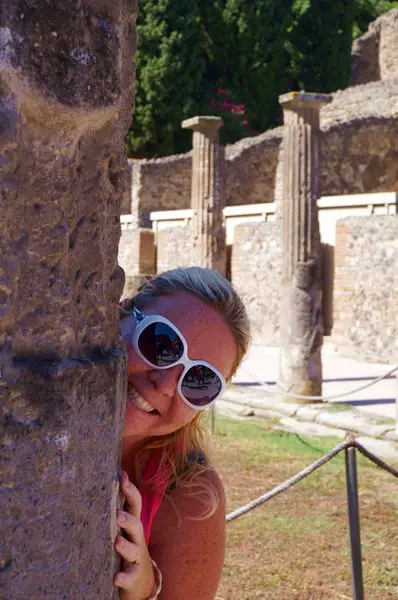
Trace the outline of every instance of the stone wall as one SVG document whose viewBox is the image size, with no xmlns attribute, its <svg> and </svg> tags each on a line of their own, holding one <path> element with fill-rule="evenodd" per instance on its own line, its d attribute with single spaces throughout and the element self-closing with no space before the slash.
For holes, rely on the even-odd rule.
<svg viewBox="0 0 398 600">
<path fill-rule="evenodd" d="M 190 208 L 192 153 L 178 155 L 150 160 L 129 160 L 131 191 L 131 199 L 124 201 L 123 212 L 138 214 L 137 226 L 146 227 L 150 225 L 149 215 L 151 211 Z M 226 147 L 226 164 L 225 197 L 226 205 L 254 204 L 260 202 L 272 202 L 274 198 L 275 172 L 278 160 L 278 152 L 283 130 L 278 128 L 252 138 L 247 138 Z"/>
<path fill-rule="evenodd" d="M 125 187 L 127 162 L 122 148 L 131 117 L 136 1 L 130 0 L 27 2 L 9 0 L 1 5 L 0 52 L 0 181 L 1 193 L 0 242 L 0 431 L 2 468 L 0 570 L 0 597 L 21 600 L 32 598 L 107 600 L 120 596 L 112 583 L 119 564 L 113 545 L 117 534 L 116 513 L 119 501 L 117 476 L 126 392 L 126 352 L 119 339 L 119 318 L 117 304 L 123 285 L 123 273 L 116 260 L 120 231 L 120 208 Z"/>
<path fill-rule="evenodd" d="M 353 87 L 336 93 L 332 103 L 321 111 L 322 136 L 321 185 L 321 196 L 373 192 L 385 192 L 398 190 L 398 115 L 397 111 L 398 93 L 398 81 L 386 81 Z"/>
<path fill-rule="evenodd" d="M 248 310 L 252 328 L 253 339 L 269 345 L 277 343 L 279 336 L 280 286 L 282 271 L 282 252 L 280 223 L 263 222 L 261 223 L 250 223 L 237 225 L 231 259 L 231 278 L 233 283 L 242 297 Z"/>
<path fill-rule="evenodd" d="M 352 52 L 352 74 L 351 85 L 364 84 L 373 81 L 396 78 L 398 75 L 398 9 L 393 9 L 380 17 L 369 25 L 368 32 L 354 41 Z"/>
<path fill-rule="evenodd" d="M 226 147 L 226 158 L 225 205 L 229 206 L 270 202 L 274 202 L 275 190 L 275 174 L 278 162 L 279 150 L 284 129 L 280 127 L 269 131 L 255 137 L 243 139 L 236 143 Z"/>
<path fill-rule="evenodd" d="M 345 353 L 394 364 L 398 363 L 398 320 L 397 316 L 398 298 L 398 215 L 387 216 L 355 217 L 342 220 L 337 223 L 335 259 L 334 314 L 333 340 Z"/>
<path fill-rule="evenodd" d="M 153 229 L 136 228 L 134 229 L 123 229 L 119 245 L 119 249 L 118 260 L 125 273 L 125 282 L 122 297 L 133 297 L 137 291 L 139 286 L 147 279 L 152 277 L 156 272 L 156 250 Z"/>
<path fill-rule="evenodd" d="M 325 331 L 343 353 L 363 358 L 394 363 L 398 361 L 398 322 L 397 317 L 398 295 L 398 216 L 351 217 L 338 222 L 335 253 L 331 246 L 323 245 L 324 292 L 323 305 Z M 277 344 L 279 339 L 280 299 L 280 286 L 282 271 L 282 253 L 280 224 L 267 222 L 237 224 L 231 259 L 231 279 L 244 300 L 247 307 L 253 330 L 253 340 L 269 345 Z"/>
<path fill-rule="evenodd" d="M 159 273 L 174 268 L 192 265 L 192 236 L 191 225 L 190 223 L 183 227 L 178 227 L 166 228 L 158 232 L 156 241 L 157 249 L 157 272 Z"/>
<path fill-rule="evenodd" d="M 129 164 L 131 183 L 131 191 L 130 204 L 128 212 L 138 215 L 138 226 L 147 228 L 151 225 L 149 217 L 150 212 L 156 210 L 170 210 L 190 207 L 192 153 L 187 153 L 151 160 L 129 160 Z"/>
</svg>

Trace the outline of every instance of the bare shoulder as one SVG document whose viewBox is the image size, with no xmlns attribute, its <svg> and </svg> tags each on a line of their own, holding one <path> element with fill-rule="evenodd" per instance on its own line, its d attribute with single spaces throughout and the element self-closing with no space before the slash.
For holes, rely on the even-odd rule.
<svg viewBox="0 0 398 600">
<path fill-rule="evenodd" d="M 212 600 L 215 596 L 224 560 L 225 544 L 225 516 L 226 508 L 224 488 L 218 475 L 214 469 L 210 469 L 196 477 L 190 486 L 177 487 L 166 498 L 155 520 L 151 534 L 150 549 L 151 556 L 158 564 L 163 574 L 164 581 L 163 590 L 160 599 L 167 600 L 171 598 L 175 600 L 191 598 L 198 600 Z"/>
</svg>

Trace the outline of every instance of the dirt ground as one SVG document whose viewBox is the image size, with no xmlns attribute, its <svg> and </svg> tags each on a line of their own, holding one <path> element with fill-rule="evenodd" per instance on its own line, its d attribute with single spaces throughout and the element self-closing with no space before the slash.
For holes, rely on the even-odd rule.
<svg viewBox="0 0 398 600">
<path fill-rule="evenodd" d="M 351 572 L 344 455 L 339 456 L 292 488 L 228 525 L 228 540 L 224 572 L 216 600 L 320 600 L 348 600 L 352 598 L 351 585 Z M 260 420 L 233 420 L 217 416 L 216 432 L 213 438 L 214 459 L 226 488 L 229 512 L 264 493 L 310 464 L 339 442 L 332 438 L 319 440 L 273 430 L 271 422 Z M 365 594 L 366 600 L 383 600 L 398 599 L 398 479 L 380 469 L 363 457 L 358 457 L 358 468 L 362 551 Z"/>
</svg>

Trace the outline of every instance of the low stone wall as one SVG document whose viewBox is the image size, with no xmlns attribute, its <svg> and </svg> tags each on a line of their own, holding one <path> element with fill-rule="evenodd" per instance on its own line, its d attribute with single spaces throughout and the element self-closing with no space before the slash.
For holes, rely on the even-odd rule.
<svg viewBox="0 0 398 600">
<path fill-rule="evenodd" d="M 140 229 L 128 229 L 122 230 L 119 246 L 118 260 L 121 267 L 123 268 L 125 276 L 125 282 L 122 297 L 131 297 L 137 292 L 138 288 L 147 278 L 151 278 L 156 272 L 156 251 L 154 233 L 151 229 Z"/>
<path fill-rule="evenodd" d="M 245 138 L 236 143 L 226 147 L 226 165 L 225 202 L 226 206 L 273 202 L 275 195 L 275 176 L 279 155 L 279 150 L 283 133 L 283 128 L 279 127 L 252 138 Z"/>
<path fill-rule="evenodd" d="M 385 216 L 351 217 L 338 221 L 335 254 L 332 247 L 323 244 L 324 290 L 323 308 L 326 334 L 332 334 L 331 340 L 343 353 L 364 359 L 396 363 L 398 359 L 398 215 Z M 237 226 L 231 254 L 231 279 L 245 302 L 252 325 L 254 340 L 269 345 L 277 344 L 279 340 L 280 296 L 280 285 L 282 270 L 282 248 L 279 222 L 248 222 Z"/>
<path fill-rule="evenodd" d="M 138 214 L 138 227 L 150 227 L 149 213 L 153 210 L 170 210 L 190 207 L 192 154 L 190 153 L 149 160 L 129 160 L 131 188 L 130 207 L 129 212 Z"/>
<path fill-rule="evenodd" d="M 398 363 L 398 216 L 388 216 L 354 217 L 338 221 L 336 235 L 334 298 L 334 316 L 333 341 L 346 353 L 368 359 L 394 363 Z"/>
<path fill-rule="evenodd" d="M 280 288 L 282 269 L 282 252 L 280 224 L 271 222 L 237 224 L 235 231 L 235 237 L 231 259 L 231 278 L 233 283 L 243 299 L 248 311 L 252 327 L 253 339 L 269 345 L 276 344 L 279 338 Z"/>
</svg>

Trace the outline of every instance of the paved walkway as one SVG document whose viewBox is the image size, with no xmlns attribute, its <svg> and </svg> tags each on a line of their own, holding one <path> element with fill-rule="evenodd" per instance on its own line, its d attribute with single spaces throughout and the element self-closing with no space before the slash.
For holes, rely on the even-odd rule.
<svg viewBox="0 0 398 600">
<path fill-rule="evenodd" d="M 369 450 L 384 456 L 398 456 L 397 400 L 398 388 L 398 380 L 395 373 L 372 386 L 349 396 L 313 405 L 302 405 L 279 402 L 277 398 L 257 384 L 262 379 L 273 389 L 278 376 L 279 364 L 279 348 L 253 344 L 246 358 L 222 400 L 218 401 L 221 412 L 238 415 L 251 415 L 279 418 L 280 428 L 311 435 L 336 435 L 341 438 L 349 431 L 353 431 Z M 365 384 L 391 370 L 393 366 L 380 363 L 370 363 L 340 356 L 334 350 L 333 346 L 326 343 L 322 351 L 323 369 L 323 396 L 329 396 L 348 392 Z"/>
<path fill-rule="evenodd" d="M 323 395 L 328 396 L 347 392 L 363 385 L 392 369 L 392 365 L 369 363 L 339 356 L 335 353 L 330 345 L 325 345 L 322 352 L 323 374 L 324 381 L 323 386 Z M 366 389 L 344 398 L 333 400 L 339 403 L 343 402 L 355 407 L 362 411 L 391 418 L 396 418 L 396 409 L 397 379 L 395 373 L 389 377 Z M 279 348 L 253 344 L 246 358 L 233 381 L 237 384 L 242 385 L 261 380 L 271 384 L 275 384 L 278 376 L 279 368 Z"/>
</svg>

